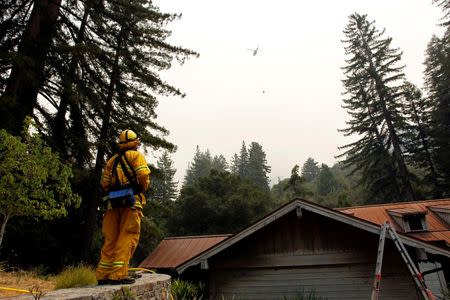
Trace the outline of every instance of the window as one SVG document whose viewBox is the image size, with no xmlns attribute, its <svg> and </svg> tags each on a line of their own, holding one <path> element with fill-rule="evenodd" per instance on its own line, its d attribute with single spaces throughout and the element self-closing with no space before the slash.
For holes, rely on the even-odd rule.
<svg viewBox="0 0 450 300">
<path fill-rule="evenodd" d="M 409 229 L 409 231 L 422 231 L 427 230 L 425 222 L 425 215 L 421 214 L 417 214 L 419 215 L 406 215 L 404 218 L 408 225 Z"/>
<path fill-rule="evenodd" d="M 392 209 L 388 210 L 389 215 L 393 218 L 398 225 L 402 228 L 405 233 L 410 232 L 427 231 L 426 218 L 427 211 L 419 210 L 411 208 L 401 208 L 397 209 Z"/>
</svg>

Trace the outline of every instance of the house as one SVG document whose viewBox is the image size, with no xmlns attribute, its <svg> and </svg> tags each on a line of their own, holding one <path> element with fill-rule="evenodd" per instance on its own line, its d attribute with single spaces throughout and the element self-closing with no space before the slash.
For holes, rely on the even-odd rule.
<svg viewBox="0 0 450 300">
<path fill-rule="evenodd" d="M 439 295 L 446 291 L 449 279 L 450 261 L 450 227 L 448 221 L 448 211 L 450 199 L 445 200 L 416 202 L 409 208 L 410 203 L 390 204 L 393 206 L 368 206 L 333 210 L 302 199 L 295 199 L 235 234 L 215 242 L 210 239 L 211 245 L 195 255 L 185 259 L 171 258 L 177 261 L 169 267 L 178 274 L 187 278 L 194 275 L 208 283 L 210 299 L 293 299 L 300 294 L 314 291 L 317 295 L 331 299 L 368 299 L 372 289 L 378 245 L 380 226 L 386 220 L 392 223 L 411 256 L 416 261 L 435 295 Z M 421 299 L 410 273 L 398 250 L 388 236 L 386 241 L 383 263 L 380 299 Z M 156 255 L 154 260 L 146 259 L 140 266 L 151 267 L 158 260 Z"/>
</svg>

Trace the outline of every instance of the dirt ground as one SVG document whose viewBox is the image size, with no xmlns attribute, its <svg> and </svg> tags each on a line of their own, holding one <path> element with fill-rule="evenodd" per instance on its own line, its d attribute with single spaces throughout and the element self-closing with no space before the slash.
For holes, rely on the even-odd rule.
<svg viewBox="0 0 450 300">
<path fill-rule="evenodd" d="M 20 271 L 10 272 L 0 271 L 0 298 L 5 298 L 25 294 L 17 291 L 9 291 L 1 289 L 3 288 L 11 288 L 23 290 L 32 290 L 46 292 L 50 291 L 54 289 L 55 283 L 51 278 L 46 280 L 38 277 L 32 273 L 28 272 Z"/>
</svg>

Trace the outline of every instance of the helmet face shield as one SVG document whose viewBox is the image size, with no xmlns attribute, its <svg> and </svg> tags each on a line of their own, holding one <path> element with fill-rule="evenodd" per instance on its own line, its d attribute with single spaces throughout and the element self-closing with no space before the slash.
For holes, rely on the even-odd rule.
<svg viewBox="0 0 450 300">
<path fill-rule="evenodd" d="M 118 144 L 121 149 L 125 149 L 136 148 L 140 145 L 140 140 L 135 132 L 129 129 L 125 129 L 127 130 L 124 130 L 120 133 L 119 138 Z"/>
</svg>

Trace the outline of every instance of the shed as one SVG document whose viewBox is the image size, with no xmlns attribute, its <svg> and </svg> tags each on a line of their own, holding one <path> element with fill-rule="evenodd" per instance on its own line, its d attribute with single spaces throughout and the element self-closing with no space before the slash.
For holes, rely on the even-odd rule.
<svg viewBox="0 0 450 300">
<path fill-rule="evenodd" d="M 175 269 L 178 273 L 202 273 L 209 287 L 210 299 L 293 299 L 300 294 L 314 291 L 319 296 L 329 299 L 368 299 L 372 288 L 380 227 L 380 223 L 357 217 L 358 211 L 333 210 L 302 199 L 295 199 L 237 233 L 218 242 L 202 252 L 178 265 Z M 407 247 L 413 258 L 428 269 L 425 278 L 433 283 L 433 292 L 437 294 L 446 289 L 447 280 L 443 271 L 449 266 L 450 256 L 449 248 L 445 244 L 422 240 L 416 236 L 408 236 L 406 232 L 399 231 L 400 238 Z M 412 277 L 392 241 L 386 240 L 380 299 L 420 299 Z M 437 205 L 442 211 L 448 201 Z M 405 210 L 397 211 L 393 213 L 410 213 Z M 424 215 L 423 210 L 417 215 Z"/>
<path fill-rule="evenodd" d="M 164 238 L 152 252 L 139 266 L 143 268 L 155 269 L 162 273 L 173 275 L 182 275 L 177 273 L 176 268 L 182 264 L 227 238 L 232 234 L 223 234 L 221 235 L 209 235 L 195 236 L 173 237 L 168 237 Z M 204 279 L 195 273 L 191 276 L 187 275 L 191 279 L 193 275 L 196 279 Z"/>
</svg>

